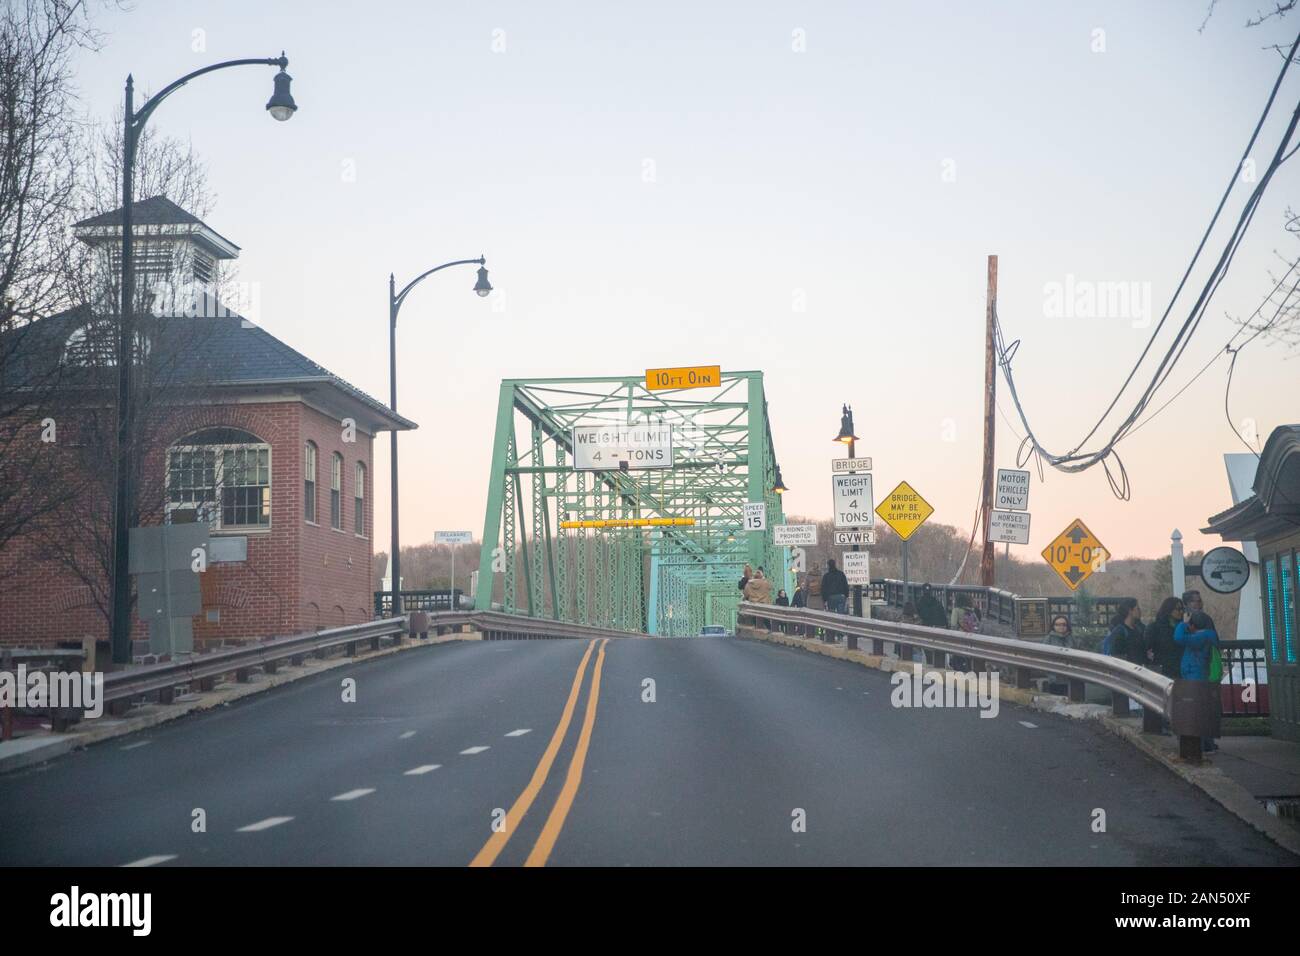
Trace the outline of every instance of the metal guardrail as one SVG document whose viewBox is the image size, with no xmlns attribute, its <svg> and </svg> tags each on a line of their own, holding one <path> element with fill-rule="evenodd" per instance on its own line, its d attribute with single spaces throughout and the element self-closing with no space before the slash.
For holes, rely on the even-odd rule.
<svg viewBox="0 0 1300 956">
<path fill-rule="evenodd" d="M 1218 735 L 1218 687 L 1205 681 L 1173 680 L 1129 661 L 1088 651 L 917 625 L 858 618 L 832 612 L 787 608 L 764 604 L 740 603 L 738 610 L 738 634 L 742 626 L 830 640 L 843 635 L 847 648 L 856 649 L 859 638 L 872 641 L 872 654 L 885 657 L 885 644 L 893 644 L 900 661 L 912 662 L 914 647 L 932 652 L 935 666 L 946 667 L 948 654 L 969 658 L 972 670 L 983 671 L 992 663 L 1010 667 L 1016 688 L 1029 688 L 1035 673 L 1059 675 L 1067 681 L 1070 701 L 1083 702 L 1087 683 L 1111 690 L 1113 714 L 1128 718 L 1130 698 L 1143 706 L 1143 732 L 1160 733 L 1165 719 L 1179 739 L 1179 753 L 1185 760 L 1200 762 L 1202 754 L 1202 738 Z"/>
<path fill-rule="evenodd" d="M 743 603 L 738 608 L 738 621 L 773 631 L 773 624 L 785 624 L 785 633 L 799 632 L 806 636 L 816 629 L 829 636 L 843 635 L 849 648 L 855 650 L 859 637 L 873 641 L 873 653 L 884 656 L 886 643 L 895 645 L 900 660 L 912 661 L 912 647 L 931 651 L 945 658 L 950 654 L 968 658 L 975 664 L 991 662 L 1014 668 L 1016 687 L 1029 687 L 1034 672 L 1057 674 L 1069 682 L 1071 700 L 1083 701 L 1085 684 L 1097 684 L 1134 701 L 1161 716 L 1170 715 L 1173 680 L 1126 660 L 1085 651 L 1011 639 L 901 623 L 858 618 L 831 612 Z"/>
<path fill-rule="evenodd" d="M 984 618 L 1011 627 L 1016 626 L 1016 600 L 1025 597 L 996 588 L 974 585 L 931 584 L 931 593 L 947 608 L 951 608 L 953 598 L 959 595 L 967 596 Z M 1095 597 L 1086 620 L 1080 619 L 1075 597 L 1048 597 L 1048 620 L 1058 615 L 1065 615 L 1075 627 L 1106 627 L 1123 597 Z M 919 602 L 923 586 L 923 582 L 909 582 L 905 590 L 902 580 L 884 579 L 871 582 L 872 599 L 882 599 L 892 607 L 902 607 L 906 601 Z"/>
<path fill-rule="evenodd" d="M 108 714 L 123 715 L 132 703 L 148 698 L 162 704 L 174 703 L 176 687 L 188 685 L 200 691 L 212 691 L 218 678 L 233 675 L 236 682 L 247 683 L 254 668 L 273 674 L 283 662 L 298 666 L 310 655 L 322 656 L 341 647 L 352 657 L 363 643 L 377 651 L 386 637 L 399 642 L 407 633 L 424 637 L 469 629 L 481 632 L 485 640 L 588 638 L 622 638 L 638 636 L 625 631 L 489 611 L 445 611 L 432 614 L 416 611 L 409 615 L 269 640 L 195 656 L 187 659 L 142 666 L 104 675 L 102 704 Z M 81 658 L 81 652 L 5 650 L 4 659 L 49 660 L 53 657 Z M 52 729 L 63 732 L 85 715 L 76 708 L 50 708 Z"/>
</svg>

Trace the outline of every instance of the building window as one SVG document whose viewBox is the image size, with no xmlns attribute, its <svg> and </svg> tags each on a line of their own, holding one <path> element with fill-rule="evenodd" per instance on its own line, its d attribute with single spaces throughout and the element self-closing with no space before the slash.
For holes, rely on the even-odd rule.
<svg viewBox="0 0 1300 956">
<path fill-rule="evenodd" d="M 1297 661 L 1294 633 L 1295 609 L 1295 585 L 1294 572 L 1296 568 L 1296 555 L 1279 554 L 1281 566 L 1280 580 L 1281 584 L 1281 612 L 1283 619 L 1284 650 L 1286 663 L 1293 664 Z"/>
<path fill-rule="evenodd" d="M 363 463 L 358 462 L 355 466 L 354 481 L 354 530 L 357 535 L 364 535 L 366 531 L 364 510 L 365 478 L 366 469 Z"/>
<path fill-rule="evenodd" d="M 304 516 L 307 521 L 315 523 L 317 515 L 316 500 L 317 465 L 317 446 L 309 441 L 305 444 L 304 463 Z"/>
<path fill-rule="evenodd" d="M 270 447 L 255 436 L 239 429 L 213 428 L 193 434 L 169 448 L 167 464 L 167 519 L 172 523 L 205 521 L 214 530 L 242 530 L 270 527 Z"/>
<path fill-rule="evenodd" d="M 114 367 L 116 363 L 117 327 L 115 323 L 107 321 L 95 321 L 82 326 L 73 331 L 65 342 L 64 361 L 67 365 L 76 367 L 103 368 Z M 135 362 L 139 363 L 148 356 L 150 345 L 148 338 L 139 331 L 134 333 Z"/>
<path fill-rule="evenodd" d="M 332 457 L 331 492 L 331 527 L 337 530 L 342 530 L 342 505 L 341 507 L 343 459 L 340 454 L 334 453 Z"/>
</svg>

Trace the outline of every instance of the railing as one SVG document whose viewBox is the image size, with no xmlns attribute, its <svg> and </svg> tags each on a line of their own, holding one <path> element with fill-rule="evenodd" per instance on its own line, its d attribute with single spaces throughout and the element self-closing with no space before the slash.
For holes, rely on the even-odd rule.
<svg viewBox="0 0 1300 956">
<path fill-rule="evenodd" d="M 1023 597 L 1000 589 L 974 585 L 930 584 L 930 593 L 947 608 L 951 609 L 957 596 L 965 595 L 985 620 L 989 620 L 1012 627 L 1016 626 L 1016 600 Z M 1077 601 L 1075 597 L 1048 597 L 1048 620 L 1057 615 L 1065 615 L 1075 627 L 1106 627 L 1123 597 L 1103 597 L 1095 598 L 1087 620 L 1077 620 Z M 902 607 L 906 601 L 919 602 L 924 584 L 920 582 L 909 582 L 905 591 L 902 580 L 885 579 L 871 584 L 873 599 L 882 599 L 892 607 Z"/>
<path fill-rule="evenodd" d="M 1028 688 L 1036 674 L 1055 674 L 1067 681 L 1069 700 L 1083 703 L 1088 683 L 1111 690 L 1113 714 L 1128 717 L 1130 698 L 1143 706 L 1143 731 L 1159 733 L 1163 716 L 1180 738 L 1180 753 L 1189 760 L 1200 761 L 1206 714 L 1203 689 L 1206 682 L 1174 680 L 1120 658 L 1039 643 L 922 626 L 860 618 L 829 612 L 742 602 L 738 609 L 738 634 L 744 629 L 834 640 L 842 636 L 848 649 L 857 649 L 859 638 L 872 641 L 872 654 L 885 657 L 887 644 L 893 645 L 899 661 L 912 662 L 915 647 L 932 653 L 935 666 L 946 667 L 949 654 L 967 658 L 974 672 L 987 670 L 990 663 L 1009 667 L 1016 688 Z"/>
<path fill-rule="evenodd" d="M 132 704 L 148 700 L 166 705 L 174 703 L 177 687 L 188 686 L 197 691 L 213 691 L 218 678 L 233 676 L 236 683 L 248 683 L 254 668 L 273 675 L 283 663 L 300 667 L 308 656 L 322 657 L 343 648 L 348 656 L 355 656 L 362 643 L 377 651 L 385 637 L 399 644 L 406 633 L 418 638 L 468 630 L 480 632 L 485 640 L 625 638 L 637 635 L 624 631 L 490 611 L 449 611 L 432 614 L 415 610 L 410 615 L 264 641 L 187 658 L 104 674 L 102 704 L 108 713 L 121 717 Z M 47 660 L 58 657 L 80 659 L 81 652 L 5 650 L 2 660 Z M 53 729 L 60 733 L 85 716 L 81 708 L 48 708 Z M 0 709 L 0 718 L 11 713 Z"/>
<path fill-rule="evenodd" d="M 418 611 L 435 612 L 459 610 L 464 591 L 455 589 L 455 607 L 448 589 L 425 589 L 423 590 L 404 590 L 400 592 L 404 612 Z M 391 616 L 392 596 L 390 591 L 375 591 L 373 595 L 374 599 L 374 612 L 377 619 Z"/>
<path fill-rule="evenodd" d="M 1264 639 L 1223 641 L 1219 645 L 1222 658 L 1223 680 L 1220 689 L 1223 716 L 1268 716 L 1270 712 L 1267 677 L 1267 662 Z"/>
</svg>

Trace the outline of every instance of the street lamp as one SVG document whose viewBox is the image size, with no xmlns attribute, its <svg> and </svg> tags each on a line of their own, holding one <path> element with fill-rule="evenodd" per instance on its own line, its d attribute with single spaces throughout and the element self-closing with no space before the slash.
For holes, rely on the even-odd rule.
<svg viewBox="0 0 1300 956">
<path fill-rule="evenodd" d="M 772 491 L 779 495 L 784 494 L 788 489 L 783 482 L 779 465 L 775 467 L 776 477 Z"/>
<path fill-rule="evenodd" d="M 847 404 L 843 403 L 840 430 L 834 441 L 848 445 L 848 459 L 855 459 L 855 444 L 858 437 L 854 432 L 853 416 L 851 409 Z M 863 596 L 861 584 L 854 584 L 853 589 L 853 616 L 863 617 Z M 856 638 L 850 635 L 848 640 L 849 648 L 856 648 Z M 860 546 L 856 543 L 851 546 L 851 551 L 856 552 L 860 551 Z"/>
<path fill-rule="evenodd" d="M 113 537 L 111 646 L 113 663 L 129 663 L 131 658 L 130 635 L 131 624 L 129 558 L 130 505 L 132 498 L 130 463 L 126 460 L 131 454 L 132 411 L 130 407 L 131 371 L 135 348 L 134 318 L 133 221 L 133 178 L 137 147 L 144 127 L 152 113 L 165 98 L 190 81 L 204 74 L 232 67 L 250 65 L 279 67 L 272 96 L 265 107 L 274 119 L 284 121 L 292 117 L 297 108 L 290 91 L 291 78 L 286 71 L 288 60 L 283 53 L 277 58 L 229 60 L 196 70 L 175 81 L 147 100 L 138 111 L 134 109 L 134 84 L 131 74 L 126 79 L 123 138 L 121 273 L 121 310 L 116 347 L 118 378 L 117 422 L 115 452 L 115 500 Z"/>
<path fill-rule="evenodd" d="M 396 358 L 396 329 L 398 313 L 407 296 L 415 286 L 428 277 L 441 270 L 455 266 L 478 264 L 477 280 L 473 291 L 480 297 L 485 297 L 493 291 L 489 281 L 484 256 L 474 259 L 467 259 L 448 262 L 422 273 L 406 285 L 399 294 L 396 290 L 394 274 L 390 274 L 390 410 L 397 413 Z M 398 485 L 398 433 L 395 427 L 391 433 L 391 523 L 390 586 L 391 616 L 397 616 L 403 613 L 401 597 Z M 452 592 L 454 598 L 454 580 Z"/>
</svg>

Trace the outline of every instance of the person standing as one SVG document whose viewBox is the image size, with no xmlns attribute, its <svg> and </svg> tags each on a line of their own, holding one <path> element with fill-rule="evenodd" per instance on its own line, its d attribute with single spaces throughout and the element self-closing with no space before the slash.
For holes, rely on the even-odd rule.
<svg viewBox="0 0 1300 956">
<path fill-rule="evenodd" d="M 1201 592 L 1193 589 L 1185 591 L 1182 596 L 1182 602 L 1186 612 L 1191 613 L 1204 612 L 1204 607 Z"/>
<path fill-rule="evenodd" d="M 948 616 L 945 612 L 942 604 L 934 597 L 930 583 L 925 583 L 922 587 L 922 595 L 917 605 L 917 612 L 923 625 L 934 627 L 943 628 L 948 624 Z"/>
<path fill-rule="evenodd" d="M 1202 611 L 1194 612 L 1185 611 L 1184 620 L 1178 623 L 1174 630 L 1174 639 L 1184 649 L 1180 664 L 1180 676 L 1184 679 L 1210 682 L 1213 653 L 1219 642 L 1212 619 Z M 1202 752 L 1211 752 L 1218 749 L 1213 737 L 1202 737 Z"/>
<path fill-rule="evenodd" d="M 787 607 L 790 606 L 790 601 L 785 590 L 783 589 L 779 589 L 774 603 L 778 606 L 783 606 Z"/>
<path fill-rule="evenodd" d="M 1145 665 L 1147 661 L 1146 649 L 1142 636 L 1139 605 L 1135 598 L 1125 598 L 1120 601 L 1110 623 L 1110 629 L 1103 640 L 1102 651 L 1105 655 L 1120 657 L 1131 662 Z"/>
<path fill-rule="evenodd" d="M 839 570 L 834 559 L 829 559 L 827 563 L 828 571 L 822 576 L 821 585 L 822 597 L 827 610 L 836 613 L 845 613 L 849 589 L 847 579 L 843 572 Z"/>
<path fill-rule="evenodd" d="M 791 606 L 795 608 L 802 608 L 806 607 L 807 602 L 805 590 L 803 585 L 797 585 L 793 596 L 791 600 Z"/>
<path fill-rule="evenodd" d="M 1050 629 L 1045 641 L 1048 645 L 1067 648 L 1073 647 L 1072 627 L 1068 617 L 1062 614 L 1057 614 L 1052 620 Z"/>
<path fill-rule="evenodd" d="M 743 569 L 743 573 L 738 586 L 740 591 L 744 592 L 747 585 L 752 578 L 754 574 L 753 570 L 750 564 L 746 563 Z"/>
<path fill-rule="evenodd" d="M 746 584 L 744 588 L 744 599 L 752 603 L 761 603 L 768 604 L 772 603 L 771 583 L 765 577 L 764 573 L 760 568 Z"/>
<path fill-rule="evenodd" d="M 1183 650 L 1174 638 L 1174 631 L 1178 623 L 1183 620 L 1185 605 L 1179 598 L 1171 596 L 1162 601 L 1153 620 L 1146 630 L 1146 644 L 1149 655 L 1150 666 L 1166 677 L 1177 680 L 1180 676 L 1180 669 Z"/>
</svg>

